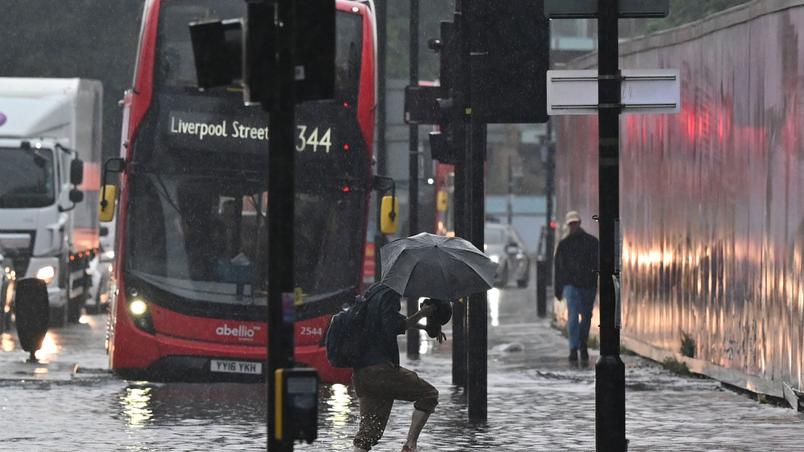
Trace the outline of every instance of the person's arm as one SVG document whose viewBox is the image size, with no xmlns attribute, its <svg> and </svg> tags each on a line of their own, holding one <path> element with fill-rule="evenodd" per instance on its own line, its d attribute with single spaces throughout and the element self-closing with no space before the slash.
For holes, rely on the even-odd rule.
<svg viewBox="0 0 804 452">
<path fill-rule="evenodd" d="M 406 329 L 425 329 L 426 326 L 419 324 L 419 321 L 431 313 L 436 309 L 434 305 L 425 305 L 418 311 L 406 319 Z"/>
<path fill-rule="evenodd" d="M 422 318 L 433 313 L 436 309 L 435 305 L 430 304 L 424 306 L 417 312 L 406 319 L 407 330 L 408 329 L 426 330 L 427 326 L 419 323 Z M 446 335 L 442 332 L 440 332 L 440 327 L 436 339 L 439 343 L 443 343 L 446 339 Z"/>
</svg>

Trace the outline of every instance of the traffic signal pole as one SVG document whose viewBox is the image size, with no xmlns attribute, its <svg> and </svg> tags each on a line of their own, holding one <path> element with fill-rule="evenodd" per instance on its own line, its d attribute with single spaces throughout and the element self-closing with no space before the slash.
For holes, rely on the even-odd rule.
<svg viewBox="0 0 804 452">
<path fill-rule="evenodd" d="M 387 0 L 375 0 L 377 31 L 377 111 L 376 115 L 377 127 L 377 138 L 375 151 L 376 161 L 376 174 L 386 175 L 386 131 L 387 125 L 386 92 L 387 20 Z M 380 232 L 381 216 L 381 196 L 377 196 L 376 205 L 376 217 L 377 227 L 374 234 L 374 244 L 375 282 L 380 280 L 381 274 L 381 258 L 379 250 L 385 243 L 385 236 Z"/>
<path fill-rule="evenodd" d="M 628 448 L 625 433 L 625 378 L 624 365 L 619 355 L 620 337 L 619 275 L 620 242 L 619 219 L 619 116 L 621 112 L 621 79 L 618 56 L 618 0 L 598 0 L 599 50 L 598 72 L 599 120 L 599 217 L 600 345 L 600 356 L 596 364 L 596 447 L 598 451 L 624 451 Z"/>
<path fill-rule="evenodd" d="M 419 142 L 418 123 L 409 125 L 409 235 L 419 234 L 419 189 L 418 185 L 419 175 Z M 409 59 L 409 86 L 418 87 L 419 43 L 419 0 L 410 0 L 410 11 L 409 32 L 410 36 Z M 407 332 L 407 356 L 411 359 L 419 359 L 419 330 L 410 328 Z M 407 311 L 409 316 L 418 311 L 418 299 L 414 297 L 407 297 Z"/>
<path fill-rule="evenodd" d="M 470 295 L 467 310 L 467 365 L 466 388 L 469 420 L 475 422 L 483 422 L 487 420 L 487 357 L 487 326 L 488 318 L 487 291 Z M 484 243 L 485 192 L 484 175 L 484 167 L 487 136 L 487 126 L 473 117 L 471 123 L 471 145 L 467 151 L 467 173 L 471 182 L 467 189 L 469 200 L 468 219 L 470 223 L 471 241 L 478 249 L 483 249 Z"/>
<path fill-rule="evenodd" d="M 277 51 L 276 56 L 275 99 L 270 106 L 270 139 L 268 191 L 269 200 L 268 229 L 268 329 L 271 334 L 268 343 L 268 353 L 266 379 L 268 383 L 267 399 L 268 405 L 268 451 L 275 452 L 293 451 L 293 439 L 278 440 L 274 430 L 277 416 L 275 403 L 277 386 L 274 377 L 277 369 L 288 369 L 293 367 L 295 305 L 292 296 L 294 285 L 293 271 L 295 168 L 295 80 L 294 51 L 295 15 L 294 0 L 277 0 L 278 24 L 276 28 Z"/>
<path fill-rule="evenodd" d="M 452 39 L 457 39 L 460 45 L 456 47 L 451 47 L 459 56 L 452 61 L 458 66 L 458 70 L 450 70 L 454 76 L 453 97 L 455 103 L 460 112 L 459 116 L 462 123 L 456 130 L 454 138 L 459 144 L 454 165 L 454 222 L 456 235 L 471 241 L 471 223 L 469 197 L 469 192 L 472 182 L 466 157 L 470 151 L 471 143 L 468 136 L 467 118 L 465 114 L 466 101 L 464 94 L 469 90 L 469 85 L 466 70 L 468 63 L 468 46 L 465 37 L 465 29 L 462 0 L 456 0 L 453 26 Z M 464 387 L 467 395 L 467 365 L 469 357 L 468 352 L 468 327 L 467 322 L 470 297 L 464 297 L 460 303 L 454 303 L 453 316 L 452 380 L 454 385 Z"/>
</svg>

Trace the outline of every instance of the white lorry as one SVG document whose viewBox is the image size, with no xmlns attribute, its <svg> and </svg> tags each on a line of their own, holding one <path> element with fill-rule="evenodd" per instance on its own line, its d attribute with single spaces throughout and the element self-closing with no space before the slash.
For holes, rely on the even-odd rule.
<svg viewBox="0 0 804 452">
<path fill-rule="evenodd" d="M 17 279 L 38 278 L 47 283 L 51 325 L 58 326 L 68 321 L 77 321 L 92 283 L 89 267 L 98 252 L 99 234 L 97 209 L 100 174 L 102 123 L 102 84 L 97 80 L 40 78 L 0 78 L 0 253 L 12 260 Z"/>
</svg>

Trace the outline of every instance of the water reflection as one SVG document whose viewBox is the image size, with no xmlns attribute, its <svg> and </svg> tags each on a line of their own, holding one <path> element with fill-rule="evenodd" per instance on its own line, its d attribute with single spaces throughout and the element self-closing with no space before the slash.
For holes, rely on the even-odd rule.
<svg viewBox="0 0 804 452">
<path fill-rule="evenodd" d="M 498 288 L 493 288 L 487 291 L 487 297 L 491 326 L 499 326 L 499 313 L 500 291 Z"/>
<path fill-rule="evenodd" d="M 329 389 L 330 395 L 325 399 L 327 420 L 334 428 L 341 428 L 348 425 L 350 412 L 350 404 L 352 399 L 349 394 L 347 386 L 340 384 L 334 384 Z"/>
<path fill-rule="evenodd" d="M 118 397 L 121 415 L 131 426 L 148 425 L 164 425 L 189 422 L 204 424 L 211 424 L 218 421 L 225 422 L 231 421 L 246 425 L 264 425 L 266 417 L 265 400 L 265 385 L 255 384 L 220 383 L 216 384 L 182 383 L 159 384 L 153 383 L 131 384 L 120 392 Z"/>
<path fill-rule="evenodd" d="M 0 339 L 0 345 L 4 352 L 13 352 L 16 348 L 16 342 L 10 333 L 3 333 Z"/>
<path fill-rule="evenodd" d="M 37 358 L 40 362 L 46 363 L 62 351 L 61 339 L 58 335 L 52 332 L 48 332 L 44 339 L 41 347 L 35 354 Z"/>
<path fill-rule="evenodd" d="M 124 391 L 119 400 L 122 412 L 129 426 L 137 428 L 146 426 L 152 418 L 153 414 L 150 407 L 152 387 L 127 387 Z"/>
</svg>

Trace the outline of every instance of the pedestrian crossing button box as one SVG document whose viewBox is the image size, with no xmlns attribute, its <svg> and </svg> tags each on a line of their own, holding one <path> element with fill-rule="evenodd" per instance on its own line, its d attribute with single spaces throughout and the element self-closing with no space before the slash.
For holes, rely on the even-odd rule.
<svg viewBox="0 0 804 452">
<path fill-rule="evenodd" d="M 278 369 L 275 374 L 276 390 L 276 423 L 275 428 L 276 438 L 285 441 L 294 441 L 299 440 L 311 443 L 317 439 L 318 406 L 319 390 L 319 377 L 315 369 L 305 368 L 292 368 L 290 369 Z"/>
</svg>

